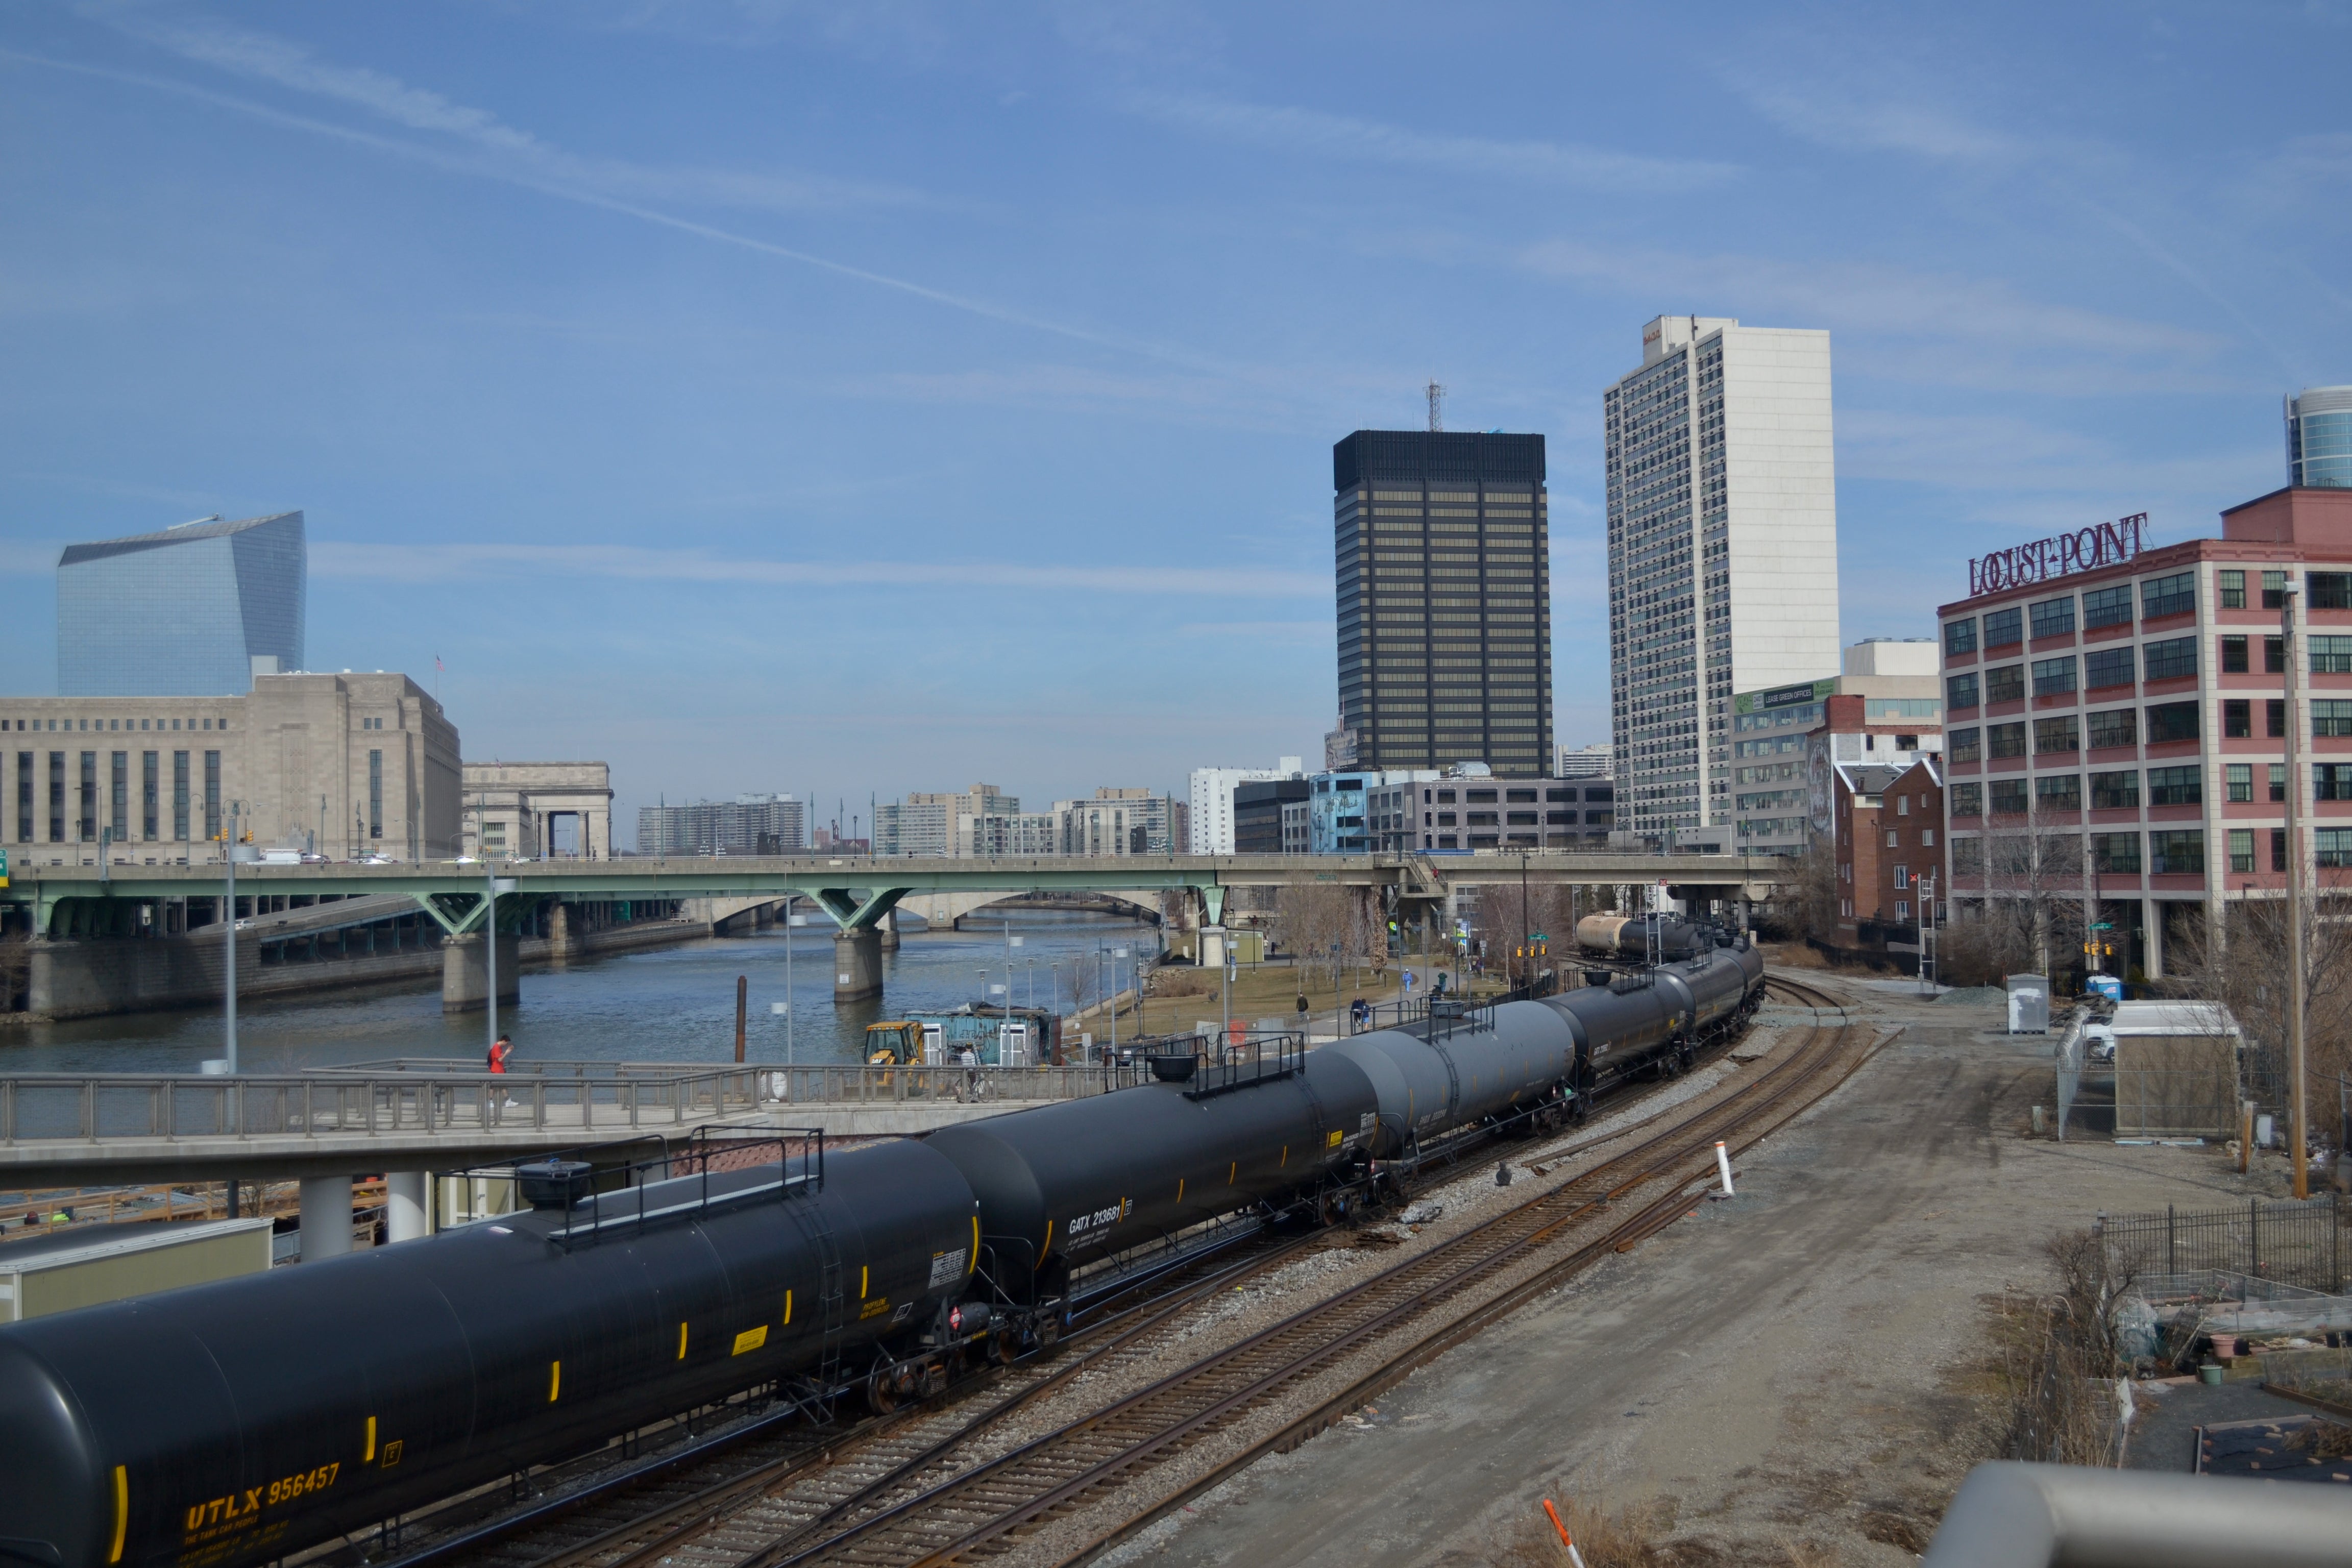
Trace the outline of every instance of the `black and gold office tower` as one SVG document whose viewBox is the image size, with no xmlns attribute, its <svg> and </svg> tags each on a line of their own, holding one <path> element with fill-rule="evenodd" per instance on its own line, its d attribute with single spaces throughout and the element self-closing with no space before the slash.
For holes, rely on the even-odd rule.
<svg viewBox="0 0 2352 1568">
<path fill-rule="evenodd" d="M 1429 769 L 1483 761 L 1499 776 L 1546 774 L 1552 744 L 1550 638 L 1544 437 L 1528 435 L 1364 430 L 1337 443 L 1334 457 L 1340 722 L 1354 743 L 1354 765 L 1367 770 Z"/>
</svg>

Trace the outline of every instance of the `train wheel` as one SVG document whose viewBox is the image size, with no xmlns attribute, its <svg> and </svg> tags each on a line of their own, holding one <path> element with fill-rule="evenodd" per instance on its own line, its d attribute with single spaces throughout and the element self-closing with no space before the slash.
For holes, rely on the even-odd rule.
<svg viewBox="0 0 2352 1568">
<path fill-rule="evenodd" d="M 1061 1325 L 1058 1312 L 1045 1316 L 1038 1323 L 1037 1332 L 1041 1352 L 1050 1353 L 1058 1342 Z"/>
<path fill-rule="evenodd" d="M 1021 1351 L 1019 1334 L 1010 1327 L 997 1331 L 991 1342 L 991 1353 L 1000 1365 L 1011 1366 L 1018 1358 Z"/>
<path fill-rule="evenodd" d="M 867 1381 L 866 1394 L 869 1407 L 877 1415 L 887 1415 L 894 1411 L 899 1404 L 898 1381 L 893 1368 L 887 1365 L 877 1369 Z"/>
</svg>

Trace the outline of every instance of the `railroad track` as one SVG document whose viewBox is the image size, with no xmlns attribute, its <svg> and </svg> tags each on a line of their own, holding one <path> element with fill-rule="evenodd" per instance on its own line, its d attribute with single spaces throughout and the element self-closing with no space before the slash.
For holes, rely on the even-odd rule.
<svg viewBox="0 0 2352 1568">
<path fill-rule="evenodd" d="M 730 1531 L 707 1552 L 699 1540 L 668 1558 L 681 1568 L 814 1568 L 814 1563 L 932 1564 L 1001 1554 L 1025 1534 L 1087 1511 L 1159 1466 L 1248 1422 L 1366 1350 L 1371 1365 L 1335 1393 L 1317 1388 L 1310 1407 L 1097 1535 L 1064 1562 L 1083 1561 L 1265 1455 L 1310 1437 L 1423 1363 L 1611 1252 L 1627 1250 L 1686 1211 L 1690 1181 L 1703 1173 L 1718 1138 L 1737 1150 L 1748 1147 L 1810 1105 L 1865 1055 L 1844 1027 L 1818 1026 L 1802 1044 L 1726 1096 L 1561 1185 L 1116 1402 L 1010 1450 L 924 1486 L 914 1470 L 831 1511 L 839 1526 L 766 1538 Z M 1660 1192 L 1602 1233 L 1528 1274 L 1518 1268 L 1570 1228 L 1622 1205 L 1655 1183 Z M 1828 1009 L 1841 1005 L 1816 988 L 1792 984 L 1785 991 Z M 1441 1308 L 1475 1297 L 1469 1310 L 1449 1316 Z"/>
<path fill-rule="evenodd" d="M 666 1557 L 680 1565 L 772 1563 L 785 1559 L 784 1548 L 856 1528 L 885 1505 L 955 1466 L 955 1454 L 1038 1397 L 1127 1353 L 1148 1353 L 1159 1331 L 1200 1300 L 1322 1244 L 1318 1237 L 1287 1237 L 1261 1234 L 1091 1305 L 1075 1324 L 1055 1363 L 1023 1363 L 925 1405 L 841 1426 L 817 1426 L 783 1414 L 747 1424 L 718 1447 L 678 1454 L 652 1470 L 628 1469 L 582 1484 L 558 1485 L 545 1498 L 464 1523 L 412 1552 L 369 1554 L 386 1568 L 642 1568 Z M 1805 1007 L 1837 1008 L 1838 1000 L 1815 988 L 1774 978 L 1767 984 Z M 1669 1110 L 1546 1155 L 1563 1160 L 1597 1142 L 1614 1142 L 1674 1114 Z"/>
</svg>

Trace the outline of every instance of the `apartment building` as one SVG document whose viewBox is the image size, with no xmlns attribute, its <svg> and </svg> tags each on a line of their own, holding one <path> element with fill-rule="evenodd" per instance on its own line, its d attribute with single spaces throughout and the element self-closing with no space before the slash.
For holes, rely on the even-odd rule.
<svg viewBox="0 0 2352 1568">
<path fill-rule="evenodd" d="M 1838 945 L 1852 950 L 1916 953 L 1919 949 L 1918 925 L 1931 912 L 1925 901 L 1932 896 L 1941 901 L 1946 794 L 1938 757 L 1921 753 L 1904 763 L 1840 763 L 1832 771 L 1832 845 L 1838 877 Z"/>
<path fill-rule="evenodd" d="M 2001 552 L 1972 565 L 1972 595 L 1941 607 L 1952 896 L 1956 901 L 2054 892 L 2024 885 L 2053 866 L 2130 946 L 2129 966 L 2161 976 L 2168 951 L 2229 900 L 2283 898 L 2289 849 L 2284 830 L 2286 791 L 2298 792 L 2307 837 L 2298 850 L 2327 881 L 2352 862 L 2352 489 L 2290 487 L 2224 511 L 2221 535 L 2146 549 L 2144 519 L 2128 519 Z M 2295 710 L 2303 766 L 2289 778 L 2284 755 L 2288 712 L 2280 606 L 2290 589 L 2301 598 Z M 2078 864 L 2039 851 L 2053 843 L 2067 847 Z"/>
<path fill-rule="evenodd" d="M 1941 752 L 1942 704 L 1937 648 L 1933 639 L 1873 639 L 1845 648 L 1840 676 L 1735 696 L 1731 752 L 1734 841 L 1744 853 L 1797 855 L 1833 831 L 1830 788 L 1832 769 L 1843 763 L 1907 767 L 1921 755 Z"/>
</svg>

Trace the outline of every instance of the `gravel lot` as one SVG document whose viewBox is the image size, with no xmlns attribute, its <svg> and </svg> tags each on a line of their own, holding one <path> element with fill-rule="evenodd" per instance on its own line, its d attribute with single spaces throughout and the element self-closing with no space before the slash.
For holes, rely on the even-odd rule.
<svg viewBox="0 0 2352 1568">
<path fill-rule="evenodd" d="M 1979 1332 L 1990 1298 L 2046 1283 L 2043 1240 L 2105 1211 L 2212 1205 L 2276 1184 L 2274 1171 L 2240 1179 L 2217 1152 L 2032 1141 L 2028 1107 L 2051 1096 L 2046 1042 L 1993 1036 L 1996 1009 L 1923 1004 L 1893 986 L 1847 986 L 1875 1020 L 1906 1028 L 1861 1074 L 1798 1122 L 1741 1158 L 1741 1197 L 1709 1205 L 1421 1371 L 1355 1420 L 1252 1469 L 1104 1559 L 1126 1564 L 1286 1563 L 1460 1565 L 1488 1563 L 1548 1496 L 1654 1507 L 1686 1563 L 1787 1564 L 1792 1542 L 1851 1565 L 1908 1563 L 1987 1438 Z M 1449 1225 L 1497 1200 L 1490 1166 L 1441 1194 Z M 1070 1537 L 1049 1531 L 1010 1554 L 1015 1563 L 1053 1562 Z M 1272 1308 L 1238 1307 L 1234 1328 Z M 1675 1089 L 1703 1092 L 1699 1074 Z"/>
</svg>

